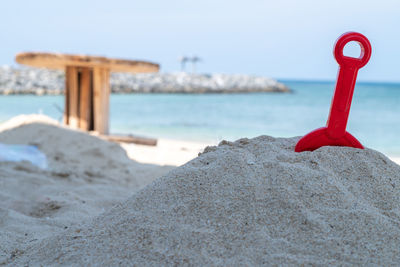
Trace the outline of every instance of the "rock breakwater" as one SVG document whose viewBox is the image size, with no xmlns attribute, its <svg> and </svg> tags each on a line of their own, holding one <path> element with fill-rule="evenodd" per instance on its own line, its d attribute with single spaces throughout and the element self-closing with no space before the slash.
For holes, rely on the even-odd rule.
<svg viewBox="0 0 400 267">
<path fill-rule="evenodd" d="M 179 72 L 177 73 L 157 73 L 145 74 L 113 73 L 111 76 L 111 89 L 113 93 L 236 93 L 259 92 L 292 92 L 289 88 L 273 79 L 257 76 L 222 74 L 192 74 Z M 48 94 L 56 95 L 63 94 L 64 90 L 65 76 L 63 71 L 33 68 L 15 68 L 8 66 L 2 66 L 0 69 L 0 94 L 35 94 L 39 95 Z"/>
</svg>

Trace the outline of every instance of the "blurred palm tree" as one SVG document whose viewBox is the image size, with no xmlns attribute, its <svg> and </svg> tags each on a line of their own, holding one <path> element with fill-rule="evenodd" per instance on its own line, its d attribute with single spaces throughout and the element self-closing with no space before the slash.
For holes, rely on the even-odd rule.
<svg viewBox="0 0 400 267">
<path fill-rule="evenodd" d="M 186 62 L 190 61 L 190 58 L 189 58 L 185 56 L 182 56 L 178 58 L 179 63 L 180 61 L 181 67 L 181 71 L 184 72 L 185 70 L 185 68 Z"/>
<path fill-rule="evenodd" d="M 201 61 L 203 60 L 197 56 L 190 57 L 184 56 L 182 56 L 178 58 L 179 63 L 180 61 L 181 67 L 181 71 L 183 72 L 185 71 L 186 63 L 190 61 L 192 64 L 192 73 L 195 73 L 196 71 L 196 64 Z"/>
<path fill-rule="evenodd" d="M 196 56 L 194 56 L 191 58 L 192 66 L 192 73 L 195 73 L 196 71 L 196 63 L 202 61 L 202 59 Z"/>
</svg>

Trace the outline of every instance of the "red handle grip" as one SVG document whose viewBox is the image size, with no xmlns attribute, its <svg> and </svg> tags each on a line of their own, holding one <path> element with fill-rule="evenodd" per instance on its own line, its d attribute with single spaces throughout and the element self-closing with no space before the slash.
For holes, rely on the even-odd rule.
<svg viewBox="0 0 400 267">
<path fill-rule="evenodd" d="M 356 67 L 357 69 L 361 68 L 367 64 L 371 56 L 371 45 L 368 39 L 363 35 L 359 33 L 355 32 L 348 32 L 343 34 L 336 40 L 334 50 L 334 56 L 337 62 L 341 66 L 349 66 Z M 345 45 L 352 41 L 357 42 L 360 46 L 361 50 L 361 54 L 359 58 L 348 57 L 343 55 L 343 50 Z"/>
<path fill-rule="evenodd" d="M 371 55 L 371 45 L 367 38 L 361 34 L 354 32 L 349 32 L 340 36 L 335 43 L 334 54 L 335 58 L 339 65 L 339 69 L 335 91 L 327 124 L 327 130 L 330 137 L 334 139 L 340 138 L 345 135 L 348 118 L 353 94 L 357 76 L 358 70 L 367 64 Z M 361 54 L 359 58 L 348 57 L 343 55 L 343 50 L 346 44 L 352 41 L 357 41 L 361 48 Z"/>
</svg>

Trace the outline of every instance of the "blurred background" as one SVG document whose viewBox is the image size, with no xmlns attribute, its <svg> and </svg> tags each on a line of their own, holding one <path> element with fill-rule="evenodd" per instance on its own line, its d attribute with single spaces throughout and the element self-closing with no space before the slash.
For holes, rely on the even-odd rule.
<svg viewBox="0 0 400 267">
<path fill-rule="evenodd" d="M 17 52 L 29 50 L 40 51 L 57 51 L 67 53 L 83 53 L 125 58 L 144 59 L 161 63 L 163 72 L 179 70 L 178 55 L 197 55 L 205 59 L 198 66 L 199 72 L 210 72 L 239 73 L 264 75 L 280 79 L 303 79 L 334 80 L 337 66 L 331 55 L 333 44 L 338 36 L 347 31 L 359 31 L 369 38 L 373 46 L 373 54 L 367 67 L 359 75 L 359 81 L 400 82 L 398 66 L 400 59 L 400 48 L 399 22 L 400 2 L 395 0 L 367 1 L 342 0 L 332 1 L 298 1 L 294 0 L 272 1 L 249 0 L 245 1 L 213 1 L 209 0 L 197 1 L 161 1 L 157 0 L 139 1 L 100 1 L 52 1 L 48 0 L 28 1 L 15 0 L 2 3 L 0 22 L 0 29 L 3 34 L 0 60 L 1 64 L 14 64 L 14 57 Z"/>
<path fill-rule="evenodd" d="M 400 34 L 400 2 L 387 0 L 377 1 L 260 1 L 256 0 L 240 1 L 150 1 L 74 1 L 16 1 L 2 2 L 0 21 L 0 29 L 3 34 L 0 56 L 0 64 L 21 69 L 15 62 L 15 55 L 22 51 L 42 51 L 97 55 L 120 58 L 138 59 L 159 63 L 161 73 L 193 73 L 190 59 L 182 69 L 182 58 L 199 58 L 195 63 L 195 75 L 211 75 L 219 73 L 273 78 L 290 88 L 290 93 L 189 94 L 172 93 L 138 94 L 112 94 L 111 99 L 110 121 L 112 132 L 131 133 L 149 136 L 215 142 L 225 139 L 233 140 L 242 137 L 252 137 L 263 134 L 286 137 L 304 134 L 326 123 L 338 67 L 332 55 L 333 46 L 337 37 L 348 31 L 356 31 L 365 35 L 372 43 L 372 56 L 368 64 L 360 70 L 347 129 L 364 144 L 392 156 L 400 156 L 400 141 L 397 137 L 400 130 Z M 57 119 L 62 115 L 63 95 L 14 95 L 0 96 L 0 120 L 4 121 L 20 113 L 43 113 Z M 357 44 L 349 44 L 345 49 L 345 54 L 357 57 L 361 51 Z"/>
</svg>

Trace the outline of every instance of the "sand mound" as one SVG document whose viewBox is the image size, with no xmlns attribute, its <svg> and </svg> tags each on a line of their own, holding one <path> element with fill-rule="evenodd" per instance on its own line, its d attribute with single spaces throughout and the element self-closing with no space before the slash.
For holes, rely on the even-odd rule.
<svg viewBox="0 0 400 267">
<path fill-rule="evenodd" d="M 77 265 L 128 266 L 135 262 L 138 266 L 151 265 L 207 265 L 314 264 L 370 264 L 387 265 L 400 263 L 400 167 L 378 152 L 369 149 L 361 150 L 349 148 L 324 147 L 314 152 L 294 153 L 293 149 L 297 138 L 287 139 L 278 139 L 262 136 L 251 140 L 242 139 L 234 143 L 223 142 L 217 147 L 209 147 L 202 155 L 147 186 L 124 203 L 120 204 L 79 229 L 65 231 L 62 235 L 49 238 L 14 257 L 10 264 L 48 265 Z"/>
<path fill-rule="evenodd" d="M 77 130 L 72 130 L 58 124 L 52 119 L 42 115 L 22 115 L 15 118 L 0 125 L 0 142 L 7 144 L 27 144 L 37 146 L 41 151 L 45 153 L 49 162 L 49 169 L 56 175 L 73 178 L 84 179 L 91 181 L 95 180 L 100 181 L 103 177 L 107 180 L 111 179 L 119 183 L 140 187 L 148 183 L 148 169 L 153 169 L 154 165 L 142 164 L 136 163 L 126 156 L 126 152 L 119 144 L 105 141 L 99 138 Z M 159 175 L 166 172 L 162 171 L 153 175 L 153 179 Z"/>
<path fill-rule="evenodd" d="M 59 125 L 54 121 L 44 116 L 20 116 L 13 119 L 0 126 L 0 143 L 13 144 L 26 144 L 35 145 L 47 155 L 49 168 L 45 170 L 39 169 L 27 162 L 14 163 L 10 162 L 0 162 L 0 265 L 16 255 L 26 246 L 34 244 L 44 238 L 73 227 L 101 213 L 129 197 L 136 191 L 173 168 L 138 163 L 128 158 L 125 151 L 118 144 L 105 141 L 82 132 L 70 130 Z"/>
</svg>

